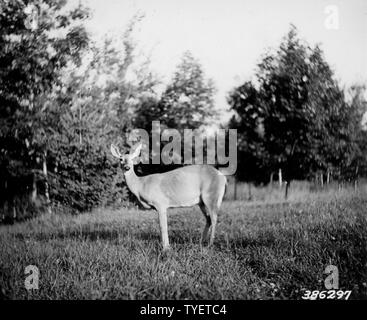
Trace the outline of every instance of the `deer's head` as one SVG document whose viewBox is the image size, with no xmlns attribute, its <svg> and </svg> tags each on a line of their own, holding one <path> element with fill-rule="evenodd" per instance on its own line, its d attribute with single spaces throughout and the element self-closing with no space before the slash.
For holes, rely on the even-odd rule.
<svg viewBox="0 0 367 320">
<path fill-rule="evenodd" d="M 137 161 L 141 152 L 142 144 L 140 141 L 139 143 L 138 143 L 131 147 L 129 153 L 122 155 L 119 150 L 118 147 L 113 144 L 112 143 L 110 149 L 113 156 L 119 159 L 121 163 L 124 167 L 127 171 L 128 170 L 132 169 L 134 165 Z"/>
</svg>

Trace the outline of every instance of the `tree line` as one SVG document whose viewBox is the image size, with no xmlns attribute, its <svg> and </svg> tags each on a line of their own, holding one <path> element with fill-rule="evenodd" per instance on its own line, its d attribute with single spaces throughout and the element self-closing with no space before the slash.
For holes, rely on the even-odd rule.
<svg viewBox="0 0 367 320">
<path fill-rule="evenodd" d="M 336 79 L 333 71 L 327 63 L 319 46 L 312 47 L 300 39 L 296 27 L 292 26 L 276 50 L 266 53 L 258 64 L 254 80 L 245 82 L 230 93 L 228 101 L 235 114 L 229 122 L 229 127 L 237 128 L 239 136 L 239 166 L 248 169 L 238 171 L 238 179 L 266 183 L 274 173 L 281 172 L 287 186 L 286 193 L 292 180 L 312 179 L 316 174 L 327 180 L 350 181 L 367 174 L 367 131 L 362 121 L 367 108 L 364 96 L 365 90 L 364 85 L 355 85 L 348 89 L 342 88 Z"/>
<path fill-rule="evenodd" d="M 120 36 L 114 38 L 106 36 L 102 45 L 93 42 L 84 25 L 89 16 L 89 9 L 81 5 L 67 11 L 64 0 L 20 1 L 2 1 L 0 8 L 0 185 L 2 217 L 17 219 L 39 212 L 42 208 L 51 211 L 58 205 L 82 211 L 98 206 L 119 206 L 128 204 L 130 196 L 124 182 L 122 168 L 109 156 L 109 146 L 112 141 L 125 151 L 130 146 L 125 134 L 135 128 L 150 130 L 152 121 L 158 119 L 163 127 L 179 129 L 200 129 L 220 123 L 220 113 L 214 102 L 216 89 L 213 81 L 206 77 L 200 62 L 189 52 L 185 52 L 170 81 L 160 94 L 157 89 L 161 84 L 157 75 L 151 71 L 149 57 L 144 57 L 138 52 L 133 33 L 141 17 L 134 17 Z M 228 95 L 228 103 L 233 114 L 229 122 L 219 124 L 223 128 L 233 128 L 238 130 L 238 169 L 235 177 L 241 180 L 265 184 L 273 172 L 281 169 L 288 184 L 294 179 L 311 179 L 318 171 L 337 179 L 352 179 L 366 175 L 366 156 L 367 136 L 362 124 L 362 117 L 366 110 L 363 85 L 357 85 L 349 89 L 341 88 L 318 46 L 313 48 L 299 39 L 296 28 L 292 26 L 280 45 L 274 52 L 268 52 L 260 59 L 254 79 L 234 88 Z M 162 167 L 141 166 L 137 169 L 142 174 L 167 169 Z"/>
</svg>

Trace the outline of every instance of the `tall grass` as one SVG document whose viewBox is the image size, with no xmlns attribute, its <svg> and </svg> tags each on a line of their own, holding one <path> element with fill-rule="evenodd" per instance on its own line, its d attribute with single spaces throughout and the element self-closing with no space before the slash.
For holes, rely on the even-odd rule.
<svg viewBox="0 0 367 320">
<path fill-rule="evenodd" d="M 162 254 L 156 212 L 130 209 L 116 211 L 101 209 L 82 215 L 43 215 L 32 220 L 9 226 L 0 226 L 0 290 L 2 298 L 19 299 L 300 299 L 305 290 L 324 290 L 325 266 L 332 264 L 338 266 L 341 290 L 352 290 L 351 299 L 367 299 L 367 193 L 362 190 L 356 193 L 345 190 L 336 194 L 312 195 L 306 200 L 262 204 L 255 202 L 236 201 L 223 203 L 219 218 L 215 244 L 212 249 L 200 248 L 199 242 L 204 220 L 198 208 L 176 209 L 171 211 L 169 217 L 169 233 L 172 249 L 169 254 Z M 26 265 L 37 265 L 40 271 L 39 290 L 28 291 L 24 288 L 25 270 Z"/>
</svg>

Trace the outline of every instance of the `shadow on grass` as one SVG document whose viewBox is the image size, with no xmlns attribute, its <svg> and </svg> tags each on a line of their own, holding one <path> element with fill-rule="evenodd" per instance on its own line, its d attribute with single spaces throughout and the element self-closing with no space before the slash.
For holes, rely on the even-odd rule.
<svg viewBox="0 0 367 320">
<path fill-rule="evenodd" d="M 189 233 L 182 230 L 173 229 L 169 230 L 169 240 L 171 244 L 180 244 L 180 245 L 196 243 L 199 245 L 200 241 L 200 234 L 196 232 L 189 232 Z M 134 237 L 141 240 L 146 241 L 161 241 L 160 233 L 158 232 L 142 230 L 133 234 Z"/>
<path fill-rule="evenodd" d="M 87 228 L 67 230 L 54 232 L 23 233 L 17 233 L 14 235 L 16 239 L 23 241 L 29 240 L 42 241 L 75 239 L 73 240 L 90 241 L 107 240 L 114 241 L 120 239 L 129 238 L 146 241 L 161 241 L 160 233 L 153 230 L 137 230 L 121 229 L 117 230 L 105 229 L 100 229 L 91 227 L 93 228 Z M 184 231 L 180 230 L 169 230 L 169 239 L 171 243 L 178 244 L 199 243 L 200 239 L 200 235 L 195 233 L 191 235 Z"/>
<path fill-rule="evenodd" d="M 81 230 L 73 230 L 59 231 L 55 233 L 43 233 L 43 232 L 32 234 L 23 234 L 21 233 L 15 234 L 15 237 L 20 240 L 26 240 L 30 239 L 38 241 L 61 240 L 71 239 L 80 240 L 96 241 L 99 240 L 115 240 L 128 235 L 128 231 L 108 230 L 97 230 L 99 229 L 93 230 L 83 229 Z"/>
</svg>

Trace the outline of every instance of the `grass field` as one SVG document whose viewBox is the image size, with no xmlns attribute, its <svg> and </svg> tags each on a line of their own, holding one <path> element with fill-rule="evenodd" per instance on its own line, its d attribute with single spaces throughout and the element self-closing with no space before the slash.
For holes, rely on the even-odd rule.
<svg viewBox="0 0 367 320">
<path fill-rule="evenodd" d="M 0 226 L 0 294 L 2 298 L 21 299 L 225 299 L 300 299 L 305 290 L 324 290 L 325 267 L 331 263 L 339 268 L 339 282 L 341 290 L 352 290 L 351 299 L 367 299 L 367 191 L 352 192 L 344 191 L 333 194 L 316 194 L 301 201 L 259 203 L 239 201 L 223 203 L 219 218 L 215 244 L 212 249 L 200 248 L 199 241 L 204 219 L 198 208 L 171 210 L 169 217 L 169 233 L 172 249 L 168 254 L 161 254 L 156 212 L 133 209 L 116 211 L 108 210 L 99 210 L 76 216 L 55 214 L 51 216 L 45 215 L 13 226 Z M 40 272 L 39 290 L 28 291 L 24 288 L 25 270 L 26 265 L 36 265 Z"/>
</svg>

